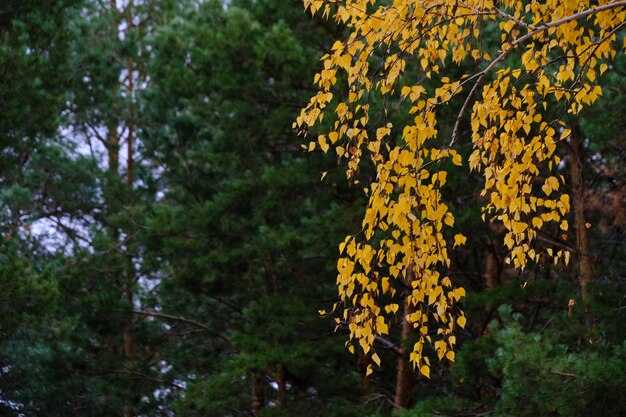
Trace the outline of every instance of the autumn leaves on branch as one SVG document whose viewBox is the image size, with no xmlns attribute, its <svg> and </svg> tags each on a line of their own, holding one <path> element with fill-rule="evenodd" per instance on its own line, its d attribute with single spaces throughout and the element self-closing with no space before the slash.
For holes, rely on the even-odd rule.
<svg viewBox="0 0 626 417">
<path fill-rule="evenodd" d="M 344 307 L 342 319 L 349 321 L 351 351 L 355 344 L 379 366 L 381 360 L 374 351 L 374 338 L 387 333 L 404 295 L 411 308 L 406 318 L 418 335 L 409 360 L 427 377 L 431 366 L 424 347 L 430 345 L 438 358 L 454 361 L 455 331 L 467 321 L 456 304 L 466 291 L 455 287 L 446 273 L 450 265 L 449 247 L 464 244 L 466 237 L 454 231 L 455 218 L 444 201 L 448 166 L 465 164 L 454 146 L 471 140 L 472 151 L 467 161 L 470 169 L 483 174 L 483 219 L 501 222 L 505 229 L 504 244 L 509 253 L 505 261 L 522 270 L 529 262 L 569 262 L 570 251 L 537 247 L 534 242 L 540 230 L 551 222 L 567 232 L 570 197 L 559 192 L 566 179 L 555 171 L 561 160 L 557 152 L 557 143 L 571 140 L 571 120 L 586 106 L 592 105 L 603 93 L 596 80 L 609 68 L 609 63 L 626 45 L 617 45 L 618 34 L 626 21 L 626 1 L 599 2 L 568 0 L 528 1 L 509 0 L 497 2 L 488 0 L 444 1 L 304 0 L 305 8 L 330 19 L 347 28 L 348 39 L 338 40 L 322 59 L 323 68 L 314 78 L 318 91 L 294 123 L 306 136 L 318 125 L 321 131 L 306 149 L 333 150 L 345 163 L 348 178 L 359 185 L 358 172 L 366 161 L 375 167 L 375 178 L 364 188 L 369 201 L 360 232 L 341 243 L 337 285 Z M 413 122 L 395 127 L 386 117 L 372 114 L 371 101 L 376 97 L 405 104 Z M 461 102 L 450 137 L 441 136 L 437 121 L 446 104 Z M 450 70 L 457 67 L 469 72 L 455 79 Z M 488 30 L 498 38 L 484 39 Z"/>
</svg>

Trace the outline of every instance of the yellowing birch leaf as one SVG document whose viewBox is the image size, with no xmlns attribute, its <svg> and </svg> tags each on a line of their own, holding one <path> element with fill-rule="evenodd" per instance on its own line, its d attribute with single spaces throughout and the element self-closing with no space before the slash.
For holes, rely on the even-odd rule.
<svg viewBox="0 0 626 417">
<path fill-rule="evenodd" d="M 327 143 L 326 138 L 326 137 L 322 135 L 318 137 L 318 142 L 322 151 L 326 154 L 329 148 L 329 144 Z"/>
<path fill-rule="evenodd" d="M 395 314 L 398 310 L 399 308 L 398 304 L 393 303 L 386 306 L 385 307 L 386 312 L 389 313 L 391 312 Z"/>
<path fill-rule="evenodd" d="M 381 363 L 379 356 L 375 353 L 372 354 L 372 359 L 376 364 L 376 365 L 380 367 Z"/>
<path fill-rule="evenodd" d="M 383 278 L 381 281 L 381 285 L 383 294 L 385 294 L 388 292 L 389 288 L 389 278 Z"/>
</svg>

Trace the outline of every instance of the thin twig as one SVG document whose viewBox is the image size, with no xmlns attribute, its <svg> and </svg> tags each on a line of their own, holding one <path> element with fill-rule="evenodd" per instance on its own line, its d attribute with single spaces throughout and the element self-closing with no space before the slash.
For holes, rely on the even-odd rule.
<svg viewBox="0 0 626 417">
<path fill-rule="evenodd" d="M 158 312 L 149 310 L 141 310 L 139 311 L 133 311 L 134 314 L 164 319 L 193 325 L 207 331 L 209 330 L 209 327 L 199 322 L 194 320 L 181 317 Z"/>
<path fill-rule="evenodd" d="M 556 375 L 568 377 L 573 378 L 578 378 L 578 376 L 574 374 L 565 372 L 555 371 L 551 371 L 551 373 Z"/>
</svg>

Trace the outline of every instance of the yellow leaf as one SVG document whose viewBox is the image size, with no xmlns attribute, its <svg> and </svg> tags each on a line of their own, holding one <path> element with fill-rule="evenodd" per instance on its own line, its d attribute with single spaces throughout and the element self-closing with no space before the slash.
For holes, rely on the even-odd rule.
<svg viewBox="0 0 626 417">
<path fill-rule="evenodd" d="M 589 81 L 593 83 L 595 81 L 596 77 L 596 75 L 595 70 L 591 69 L 590 68 L 587 72 L 587 77 L 589 80 Z"/>
<path fill-rule="evenodd" d="M 601 75 L 605 72 L 608 67 L 609 66 L 605 63 L 604 63 L 600 65 L 600 73 Z M 625 45 L 626 43 L 626 36 L 624 39 Z"/>
<path fill-rule="evenodd" d="M 378 140 L 382 140 L 384 137 L 389 135 L 390 131 L 390 129 L 386 127 L 381 127 L 383 128 L 378 128 L 376 132 L 376 139 Z"/>
<path fill-rule="evenodd" d="M 514 233 L 519 234 L 523 232 L 527 227 L 528 226 L 524 223 L 520 222 L 512 222 L 512 229 Z"/>
<path fill-rule="evenodd" d="M 462 328 L 464 328 L 466 323 L 466 319 L 465 316 L 459 316 L 457 319 L 457 321 L 458 325 Z"/>
<path fill-rule="evenodd" d="M 351 56 L 348 53 L 337 58 L 337 65 L 342 68 L 346 70 L 349 68 L 352 60 Z"/>
<path fill-rule="evenodd" d="M 359 340 L 359 344 L 361 345 L 361 349 L 362 347 L 364 353 L 366 354 L 368 353 L 370 349 L 370 345 L 367 343 L 366 339 L 362 338 L 360 339 Z"/>
<path fill-rule="evenodd" d="M 388 314 L 389 313 L 391 312 L 395 314 L 398 310 L 399 308 L 398 304 L 394 304 L 396 303 L 385 306 L 385 309 Z"/>
<path fill-rule="evenodd" d="M 318 138 L 318 142 L 322 151 L 325 153 L 328 151 L 329 147 L 328 143 L 327 145 L 326 137 L 322 135 L 321 134 Z"/>
<path fill-rule="evenodd" d="M 510 21 L 500 23 L 500 27 L 504 32 L 509 33 L 515 24 L 516 23 L 512 20 L 508 20 Z"/>
<path fill-rule="evenodd" d="M 465 289 L 461 287 L 459 287 L 451 292 L 451 296 L 457 301 L 466 295 Z"/>
<path fill-rule="evenodd" d="M 381 363 L 379 356 L 375 353 L 372 354 L 372 359 L 376 364 L 376 365 L 380 367 Z"/>
<path fill-rule="evenodd" d="M 383 278 L 381 282 L 382 290 L 383 294 L 385 294 L 388 292 L 389 286 L 389 278 Z"/>
<path fill-rule="evenodd" d="M 425 376 L 425 377 L 430 378 L 430 370 L 429 366 L 425 365 L 422 365 L 420 368 L 420 373 Z"/>
<path fill-rule="evenodd" d="M 380 334 L 386 334 L 388 329 L 388 327 L 386 323 L 385 322 L 385 317 L 380 315 L 376 317 L 376 327 Z"/>
<path fill-rule="evenodd" d="M 456 234 L 454 238 L 455 244 L 454 242 L 454 247 L 459 246 L 457 245 L 462 245 L 466 243 L 467 238 L 461 234 Z"/>
<path fill-rule="evenodd" d="M 336 50 L 342 50 L 343 48 L 343 42 L 342 42 L 338 40 L 336 41 L 335 41 L 331 49 L 331 50 L 335 51 Z"/>
</svg>

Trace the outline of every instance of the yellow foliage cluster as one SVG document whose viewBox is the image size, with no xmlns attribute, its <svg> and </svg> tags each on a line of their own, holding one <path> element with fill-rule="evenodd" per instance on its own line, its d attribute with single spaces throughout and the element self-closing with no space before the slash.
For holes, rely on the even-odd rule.
<svg viewBox="0 0 626 417">
<path fill-rule="evenodd" d="M 504 243 L 510 252 L 506 261 L 521 269 L 530 261 L 552 258 L 556 262 L 570 253 L 534 250 L 531 243 L 545 223 L 554 222 L 567 232 L 568 196 L 558 193 L 564 178 L 550 174 L 561 161 L 556 153 L 557 142 L 567 140 L 570 133 L 564 120 L 597 100 L 603 91 L 596 83 L 615 56 L 617 33 L 625 25 L 626 1 L 521 0 L 304 0 L 305 7 L 348 28 L 349 38 L 334 43 L 331 51 L 322 58 L 323 68 L 313 79 L 319 90 L 299 116 L 294 126 L 307 133 L 325 117 L 331 120 L 330 128 L 308 144 L 308 149 L 334 150 L 340 159 L 345 159 L 348 178 L 355 180 L 363 159 L 373 162 L 377 177 L 365 188 L 369 201 L 362 225 L 362 234 L 347 237 L 340 247 L 337 284 L 350 332 L 350 345 L 356 344 L 378 364 L 380 360 L 374 351 L 375 337 L 388 333 L 390 322 L 398 311 L 398 290 L 407 296 L 413 312 L 406 317 L 419 335 L 410 358 L 416 368 L 428 377 L 430 363 L 423 350 L 426 343 L 432 346 L 438 357 L 454 360 L 455 330 L 467 321 L 456 304 L 466 291 L 455 287 L 445 273 L 450 263 L 444 231 L 454 227 L 454 217 L 441 197 L 446 181 L 445 161 L 462 166 L 462 157 L 453 147 L 458 140 L 471 139 L 473 150 L 468 161 L 469 168 L 484 175 L 484 216 L 500 221 L 506 230 Z M 370 121 L 370 94 L 407 101 L 413 123 L 401 127 Z M 438 138 L 437 109 L 456 99 L 463 103 L 450 138 Z M 455 80 L 441 75 L 445 66 L 470 63 L 479 70 Z M 490 56 L 481 39 L 486 28 L 500 32 L 500 45 Z M 471 137 L 459 138 L 459 127 L 470 108 Z M 558 118 L 549 120 L 548 98 L 563 108 Z M 345 79 L 346 90 L 339 100 L 333 94 L 338 79 Z M 456 233 L 453 245 L 464 244 L 467 238 Z M 411 68 L 418 79 L 402 76 Z M 426 88 L 421 80 L 427 79 L 437 88 Z M 406 280 L 409 269 L 415 278 Z"/>
</svg>

